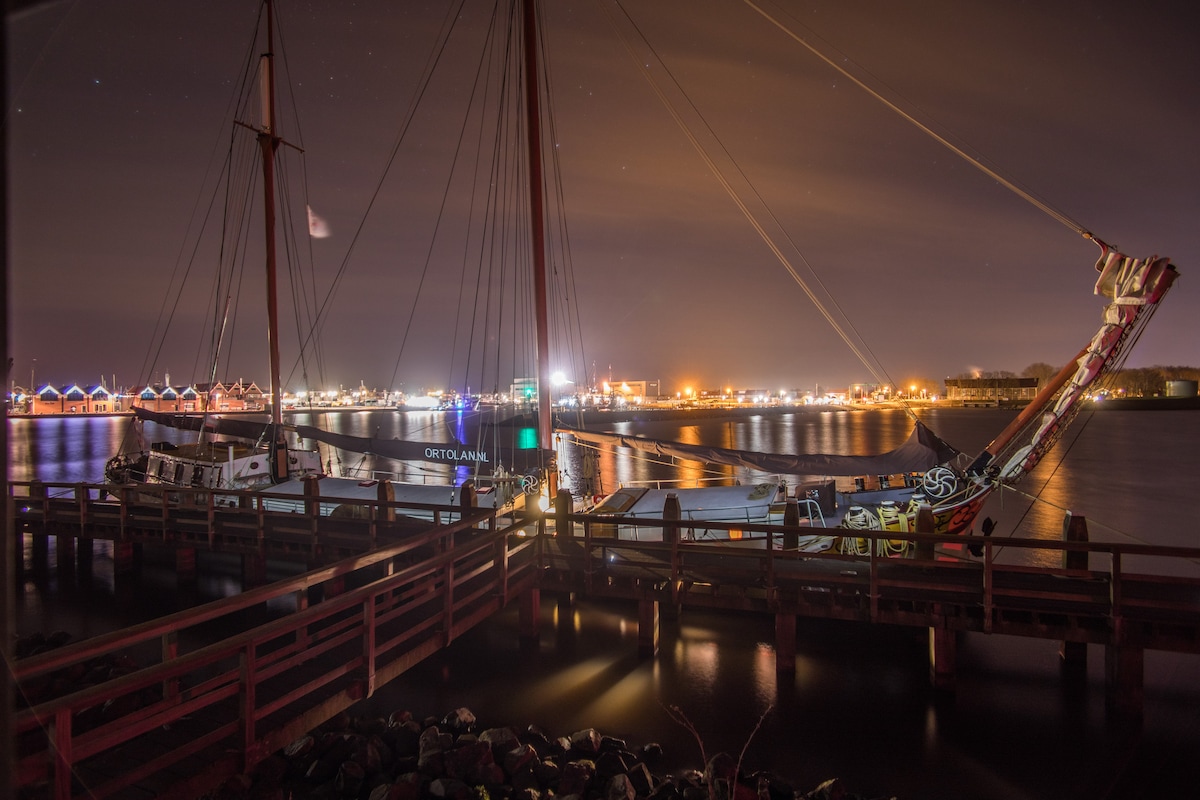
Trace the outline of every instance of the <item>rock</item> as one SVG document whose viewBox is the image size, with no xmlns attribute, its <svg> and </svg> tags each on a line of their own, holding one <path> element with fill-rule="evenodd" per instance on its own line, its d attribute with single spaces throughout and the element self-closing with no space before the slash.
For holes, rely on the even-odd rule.
<svg viewBox="0 0 1200 800">
<path fill-rule="evenodd" d="M 429 784 L 429 792 L 432 797 L 441 798 L 448 800 L 474 800 L 474 794 L 470 787 L 460 780 L 449 778 L 438 778 Z"/>
<path fill-rule="evenodd" d="M 760 771 L 751 776 L 752 780 L 757 788 L 757 795 L 760 800 L 794 800 L 797 793 L 792 785 L 774 773 Z"/>
<path fill-rule="evenodd" d="M 575 794 L 586 796 L 596 772 L 594 762 L 584 759 L 569 762 L 563 766 L 557 794 L 562 795 Z"/>
<path fill-rule="evenodd" d="M 353 761 L 347 761 L 340 764 L 335 780 L 335 787 L 338 794 L 344 798 L 356 798 L 363 785 L 366 773 L 362 765 Z"/>
<path fill-rule="evenodd" d="M 648 800 L 680 800 L 682 795 L 677 785 L 673 781 L 667 780 L 661 783 L 652 790 L 647 796 Z"/>
<path fill-rule="evenodd" d="M 703 779 L 707 785 L 713 785 L 714 781 L 725 781 L 731 783 L 737 779 L 737 763 L 728 753 L 720 752 L 713 756 L 705 766 Z"/>
<path fill-rule="evenodd" d="M 542 787 L 555 787 L 561 785 L 562 769 L 555 761 L 548 759 L 543 759 L 533 765 L 533 772 Z"/>
<path fill-rule="evenodd" d="M 823 782 L 814 789 L 802 796 L 803 800 L 845 800 L 847 794 L 844 786 L 839 778 L 835 778 Z"/>
<path fill-rule="evenodd" d="M 637 792 L 628 776 L 622 773 L 612 777 L 608 782 L 605 796 L 607 800 L 636 800 L 637 796 Z"/>
<path fill-rule="evenodd" d="M 472 741 L 445 752 L 445 769 L 447 778 L 456 778 L 472 785 L 482 783 L 483 767 L 494 764 L 491 747 L 485 742 Z"/>
<path fill-rule="evenodd" d="M 539 760 L 537 752 L 531 745 L 520 745 L 504 754 L 502 763 L 505 771 L 510 776 L 514 776 L 527 766 L 534 764 Z"/>
<path fill-rule="evenodd" d="M 569 737 L 570 747 L 580 753 L 589 756 L 599 753 L 602 738 L 598 732 L 593 728 L 588 728 L 574 733 Z"/>
<path fill-rule="evenodd" d="M 651 763 L 655 762 L 661 758 L 663 754 L 663 749 L 660 743 L 648 743 L 641 748 L 641 755 L 643 759 Z"/>
<path fill-rule="evenodd" d="M 596 773 L 598 778 L 606 783 L 616 776 L 625 774 L 629 769 L 632 761 L 627 761 L 619 751 L 611 750 L 601 753 L 596 760 Z"/>
<path fill-rule="evenodd" d="M 604 752 L 616 750 L 624 751 L 628 750 L 626 741 L 622 739 L 606 735 L 601 737 L 601 741 L 599 746 L 599 750 Z"/>
<path fill-rule="evenodd" d="M 485 730 L 479 734 L 479 740 L 485 742 L 491 746 L 495 760 L 499 762 L 505 758 L 506 754 L 521 746 L 521 742 L 515 729 L 510 727 L 492 728 Z"/>
<path fill-rule="evenodd" d="M 388 716 L 388 728 L 397 728 L 410 722 L 415 722 L 412 712 L 408 711 L 393 711 Z"/>
<path fill-rule="evenodd" d="M 468 708 L 459 708 L 454 711 L 446 715 L 441 722 L 441 727 L 455 734 L 467 733 L 473 730 L 476 723 L 476 717 Z"/>
<path fill-rule="evenodd" d="M 627 775 L 636 793 L 640 797 L 649 797 L 652 793 L 655 787 L 653 777 L 644 763 L 637 763 L 628 770 Z"/>
</svg>

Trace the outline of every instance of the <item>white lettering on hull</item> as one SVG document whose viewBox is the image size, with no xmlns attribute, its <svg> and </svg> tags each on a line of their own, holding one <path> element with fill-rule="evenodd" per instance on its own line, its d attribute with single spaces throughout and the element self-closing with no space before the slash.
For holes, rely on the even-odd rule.
<svg viewBox="0 0 1200 800">
<path fill-rule="evenodd" d="M 470 461 L 486 463 L 490 463 L 488 453 L 483 451 L 465 450 L 461 450 L 450 448 L 441 448 L 427 447 L 425 450 L 425 457 L 430 459 L 454 461 Z"/>
</svg>

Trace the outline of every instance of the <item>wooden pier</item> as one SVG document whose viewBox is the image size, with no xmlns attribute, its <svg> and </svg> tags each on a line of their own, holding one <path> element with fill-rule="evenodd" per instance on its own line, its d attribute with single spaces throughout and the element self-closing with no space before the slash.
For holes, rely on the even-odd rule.
<svg viewBox="0 0 1200 800">
<path fill-rule="evenodd" d="M 15 718 L 21 787 L 46 786 L 46 797 L 115 797 L 133 787 L 147 795 L 194 796 L 245 770 L 417 664 L 510 603 L 519 603 L 522 637 L 537 638 L 541 592 L 637 603 L 641 654 L 655 653 L 660 611 L 666 607 L 740 610 L 774 616 L 778 671 L 794 671 L 799 616 L 928 629 L 933 685 L 952 690 L 957 637 L 964 631 L 1062 641 L 1064 662 L 1077 667 L 1089 643 L 1104 646 L 1111 710 L 1127 716 L 1140 713 L 1145 649 L 1200 653 L 1200 579 L 1195 576 L 1200 549 L 1088 542 L 1082 519 L 1067 518 L 1062 542 L 958 536 L 951 544 L 982 547 L 981 559 L 938 557 L 948 540 L 931 534 L 859 532 L 866 556 L 798 552 L 796 527 L 705 523 L 705 531 L 736 531 L 741 538 L 688 540 L 689 522 L 658 522 L 652 541 L 627 541 L 593 535 L 613 528 L 615 521 L 570 514 L 564 498 L 550 518 L 499 518 L 491 510 L 438 508 L 437 523 L 416 524 L 392 501 L 365 502 L 358 512 L 325 517 L 316 501 L 294 512 L 270 511 L 249 495 L 228 509 L 205 497 L 146 504 L 144 496 L 101 496 L 97 486 L 53 487 L 17 483 L 10 486 L 9 523 L 19 536 L 54 538 L 70 566 L 88 541 L 111 536 L 115 547 L 137 541 L 186 550 L 203 547 L 241 552 L 249 558 L 353 554 L 285 581 L 16 662 L 14 676 L 27 704 Z M 883 539 L 902 542 L 921 558 L 878 556 Z M 93 667 L 101 662 L 120 665 L 99 680 Z"/>
</svg>

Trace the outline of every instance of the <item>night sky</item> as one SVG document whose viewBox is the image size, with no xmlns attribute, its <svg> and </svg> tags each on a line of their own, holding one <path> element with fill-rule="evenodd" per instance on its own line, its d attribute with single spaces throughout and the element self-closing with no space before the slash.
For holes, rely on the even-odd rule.
<svg viewBox="0 0 1200 800">
<path fill-rule="evenodd" d="M 1089 340 L 1103 305 L 1091 292 L 1098 247 L 956 156 L 736 0 L 625 2 L 630 17 L 774 214 L 819 279 L 893 381 L 936 380 L 977 369 L 1020 371 L 1036 361 L 1060 366 Z M 229 100 L 252 36 L 257 0 L 56 2 L 9 17 L 8 32 L 10 319 L 15 382 L 89 382 L 204 381 L 193 341 L 150 355 L 149 341 L 214 155 L 229 135 Z M 1200 365 L 1200 239 L 1200 51 L 1194 2 L 852 2 L 780 0 L 763 6 L 927 124 L 985 159 L 999 174 L 1131 256 L 1170 255 L 1183 275 L 1131 357 L 1130 366 Z M 763 244 L 659 103 L 612 29 L 632 30 L 611 2 L 545 2 L 558 148 L 586 361 L 602 377 L 661 380 L 665 392 L 696 387 L 834 388 L 872 379 Z M 445 12 L 444 3 L 279 0 L 288 89 L 300 111 L 310 201 L 334 234 L 312 242 L 316 272 L 333 278 L 371 199 Z M 422 317 L 424 336 L 397 353 L 440 192 L 435 178 L 453 132 L 427 112 L 428 133 L 404 148 L 356 243 L 322 335 L 326 385 L 431 387 L 445 384 L 452 337 L 432 332 L 435 315 Z M 267 381 L 261 347 L 239 349 L 227 376 Z M 434 84 L 449 117 L 470 85 L 454 86 L 453 75 Z M 483 17 L 486 4 L 468 0 L 463 16 Z M 254 322 L 240 322 L 237 335 L 258 338 Z M 284 337 L 285 364 L 296 351 Z"/>
</svg>

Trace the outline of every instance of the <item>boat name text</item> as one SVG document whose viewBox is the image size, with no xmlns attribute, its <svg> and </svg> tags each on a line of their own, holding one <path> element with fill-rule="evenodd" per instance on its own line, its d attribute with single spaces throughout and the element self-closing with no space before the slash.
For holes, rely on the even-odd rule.
<svg viewBox="0 0 1200 800">
<path fill-rule="evenodd" d="M 450 448 L 441 448 L 427 447 L 425 450 L 425 457 L 429 459 L 459 461 L 471 461 L 489 463 L 488 453 L 483 451 L 465 450 L 461 450 Z"/>
</svg>

